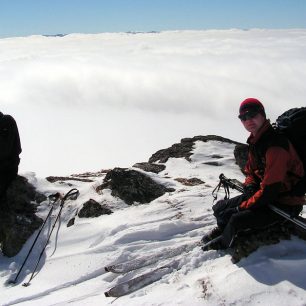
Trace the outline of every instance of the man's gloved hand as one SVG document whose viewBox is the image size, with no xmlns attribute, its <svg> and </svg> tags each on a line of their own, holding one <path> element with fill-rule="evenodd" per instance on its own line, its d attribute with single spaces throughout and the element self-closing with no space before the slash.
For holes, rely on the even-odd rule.
<svg viewBox="0 0 306 306">
<path fill-rule="evenodd" d="M 301 205 L 297 205 L 295 206 L 291 206 L 290 209 L 290 216 L 291 218 L 295 218 L 299 216 L 299 215 L 303 209 L 303 206 Z"/>
<path fill-rule="evenodd" d="M 247 199 L 248 199 L 256 193 L 258 189 L 258 186 L 254 184 L 248 184 L 250 185 L 246 185 L 243 187 L 244 193 Z"/>
</svg>

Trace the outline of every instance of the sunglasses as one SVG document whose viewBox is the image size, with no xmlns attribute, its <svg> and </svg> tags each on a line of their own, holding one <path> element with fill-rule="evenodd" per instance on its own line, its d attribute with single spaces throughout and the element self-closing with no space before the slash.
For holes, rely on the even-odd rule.
<svg viewBox="0 0 306 306">
<path fill-rule="evenodd" d="M 245 121 L 253 118 L 260 112 L 249 111 L 251 112 L 247 112 L 244 114 L 239 115 L 238 117 L 241 121 Z"/>
</svg>

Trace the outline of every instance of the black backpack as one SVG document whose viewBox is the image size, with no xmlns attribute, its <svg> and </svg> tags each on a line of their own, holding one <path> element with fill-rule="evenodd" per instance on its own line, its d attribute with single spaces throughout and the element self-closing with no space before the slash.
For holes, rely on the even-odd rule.
<svg viewBox="0 0 306 306">
<path fill-rule="evenodd" d="M 305 173 L 306 171 L 306 107 L 299 108 L 292 108 L 285 112 L 276 119 L 274 126 L 277 131 L 284 135 L 288 138 L 295 148 L 299 156 L 303 163 Z M 299 193 L 306 194 L 306 172 L 302 180 L 299 184 Z"/>
</svg>

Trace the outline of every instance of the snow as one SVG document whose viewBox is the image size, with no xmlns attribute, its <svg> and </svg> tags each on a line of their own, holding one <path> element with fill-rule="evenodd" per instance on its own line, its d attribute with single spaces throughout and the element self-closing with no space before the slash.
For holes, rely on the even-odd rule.
<svg viewBox="0 0 306 306">
<path fill-rule="evenodd" d="M 273 245 L 262 247 L 237 264 L 231 263 L 231 256 L 221 251 L 213 251 L 203 252 L 198 246 L 173 258 L 178 260 L 178 268 L 152 284 L 119 299 L 104 296 L 104 292 L 109 290 L 112 286 L 168 263 L 173 259 L 162 259 L 157 263 L 123 275 L 105 272 L 104 266 L 139 258 L 139 256 L 163 253 L 170 248 L 199 241 L 203 234 L 215 226 L 215 220 L 211 211 L 212 199 L 211 193 L 218 181 L 218 176 L 222 172 L 228 177 L 242 179 L 241 173 L 233 159 L 234 145 L 215 141 L 204 142 L 198 141 L 195 145 L 190 163 L 182 158 L 168 160 L 165 171 L 158 174 L 148 173 L 153 179 L 176 188 L 174 192 L 169 192 L 149 204 L 129 206 L 119 199 L 112 197 L 109 190 L 98 193 L 94 189 L 102 182 L 103 177 L 91 177 L 95 182 L 89 183 L 72 181 L 52 184 L 43 179 L 39 179 L 32 173 L 26 173 L 27 178 L 40 190 L 46 194 L 58 191 L 65 193 L 72 188 L 80 189 L 79 199 L 67 201 L 63 209 L 60 227 L 56 227 L 40 263 L 37 273 L 27 288 L 21 284 L 28 281 L 47 235 L 59 209 L 55 210 L 26 265 L 16 285 L 9 285 L 8 281 L 15 277 L 33 241 L 35 234 L 26 244 L 20 253 L 11 259 L 0 256 L 0 305 L 7 305 L 144 305 L 278 305 L 282 306 L 306 304 L 306 278 L 304 268 L 306 264 L 306 242 L 296 237 Z M 106 203 L 114 210 L 113 214 L 88 219 L 76 217 L 74 226 L 66 227 L 67 223 L 90 197 L 101 203 Z M 206 183 L 196 186 L 185 186 L 175 180 L 178 177 L 190 178 L 197 177 Z M 47 200 L 39 206 L 38 214 L 42 217 L 46 216 L 50 208 Z M 223 166 L 212 166 L 204 163 L 218 160 Z M 220 159 L 212 158 L 212 154 L 222 155 Z"/>
<path fill-rule="evenodd" d="M 0 111 L 14 115 L 19 126 L 23 150 L 20 171 L 34 171 L 38 176 L 61 175 L 111 168 L 116 166 L 129 167 L 135 163 L 148 160 L 152 153 L 169 146 L 183 138 L 198 135 L 216 134 L 243 142 L 248 137 L 237 117 L 240 102 L 247 97 L 257 97 L 264 103 L 269 118 L 274 121 L 278 115 L 293 107 L 305 106 L 306 86 L 306 33 L 306 29 L 276 30 L 253 29 L 248 31 L 234 29 L 230 30 L 190 31 L 173 31 L 157 33 L 104 33 L 92 35 L 73 34 L 62 37 L 35 36 L 0 39 Z"/>
</svg>

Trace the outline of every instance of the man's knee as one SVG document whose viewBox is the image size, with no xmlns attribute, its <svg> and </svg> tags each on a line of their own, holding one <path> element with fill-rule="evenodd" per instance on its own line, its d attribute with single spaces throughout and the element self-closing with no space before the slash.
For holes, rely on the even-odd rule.
<svg viewBox="0 0 306 306">
<path fill-rule="evenodd" d="M 249 228 L 250 224 L 251 211 L 244 211 L 242 212 L 238 212 L 234 214 L 230 217 L 229 222 L 228 222 L 230 226 L 231 227 L 236 230 Z"/>
<path fill-rule="evenodd" d="M 214 213 L 214 216 L 217 217 L 219 216 L 220 212 L 222 212 L 227 206 L 227 204 L 228 200 L 220 200 L 215 204 L 214 204 L 212 208 Z"/>
</svg>

